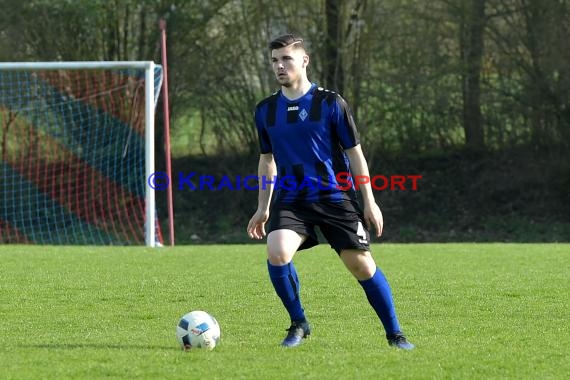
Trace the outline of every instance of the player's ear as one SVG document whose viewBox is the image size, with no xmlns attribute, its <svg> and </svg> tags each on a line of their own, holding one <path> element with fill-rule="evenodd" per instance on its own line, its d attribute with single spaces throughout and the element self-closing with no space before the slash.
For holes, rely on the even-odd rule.
<svg viewBox="0 0 570 380">
<path fill-rule="evenodd" d="M 308 55 L 304 55 L 303 58 L 303 62 L 302 67 L 305 68 L 308 66 L 309 62 L 309 60 L 310 60 Z"/>
</svg>

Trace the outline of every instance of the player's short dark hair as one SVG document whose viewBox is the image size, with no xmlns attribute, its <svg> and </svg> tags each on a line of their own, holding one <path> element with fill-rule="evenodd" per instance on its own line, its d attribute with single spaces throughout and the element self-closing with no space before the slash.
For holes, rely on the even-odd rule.
<svg viewBox="0 0 570 380">
<path fill-rule="evenodd" d="M 271 41 L 269 45 L 270 50 L 278 49 L 293 45 L 297 48 L 301 48 L 306 50 L 303 39 L 299 37 L 292 34 L 286 34 L 278 37 Z"/>
</svg>

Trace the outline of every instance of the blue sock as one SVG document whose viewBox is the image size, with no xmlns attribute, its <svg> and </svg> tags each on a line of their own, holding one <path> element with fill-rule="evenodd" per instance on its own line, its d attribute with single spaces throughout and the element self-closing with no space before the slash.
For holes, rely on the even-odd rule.
<svg viewBox="0 0 570 380">
<path fill-rule="evenodd" d="M 305 316 L 304 311 L 301 305 L 299 294 L 300 286 L 298 276 L 292 261 L 291 262 L 282 266 L 274 266 L 268 260 L 268 270 L 271 281 L 277 294 L 281 299 L 290 316 L 291 321 L 305 321 Z"/>
<path fill-rule="evenodd" d="M 363 288 L 369 302 L 382 322 L 387 335 L 391 335 L 400 332 L 400 328 L 395 309 L 390 287 L 384 275 L 378 267 L 376 271 L 370 280 L 358 281 Z"/>
</svg>

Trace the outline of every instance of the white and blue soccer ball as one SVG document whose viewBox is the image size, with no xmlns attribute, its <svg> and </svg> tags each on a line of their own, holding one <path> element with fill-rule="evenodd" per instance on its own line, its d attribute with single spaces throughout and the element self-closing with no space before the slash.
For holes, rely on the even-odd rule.
<svg viewBox="0 0 570 380">
<path fill-rule="evenodd" d="M 176 337 L 183 350 L 187 350 L 195 348 L 202 348 L 208 350 L 212 350 L 218 345 L 221 335 L 220 326 L 214 317 L 205 311 L 191 311 L 183 316 L 179 321 L 176 330 Z"/>
</svg>

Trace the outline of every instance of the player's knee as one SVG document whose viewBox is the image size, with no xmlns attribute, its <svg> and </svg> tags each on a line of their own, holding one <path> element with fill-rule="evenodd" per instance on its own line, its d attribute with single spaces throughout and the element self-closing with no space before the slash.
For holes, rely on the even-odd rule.
<svg viewBox="0 0 570 380">
<path fill-rule="evenodd" d="M 372 277 L 376 270 L 376 266 L 374 260 L 368 252 L 358 251 L 342 251 L 341 257 L 345 265 L 354 277 L 361 281 L 366 280 Z"/>
<path fill-rule="evenodd" d="M 372 278 L 375 272 L 375 268 L 371 268 L 370 266 L 366 266 L 361 269 L 359 273 L 359 277 L 357 277 L 360 281 L 365 280 Z"/>
<path fill-rule="evenodd" d="M 268 247 L 267 256 L 269 262 L 273 265 L 279 266 L 287 264 L 291 261 L 293 255 L 288 252 L 281 247 Z"/>
<path fill-rule="evenodd" d="M 355 265 L 351 268 L 349 268 L 354 277 L 360 281 L 366 280 L 371 278 L 374 274 L 375 270 L 374 270 L 368 265 L 362 264 L 364 263 L 360 263 L 356 265 Z"/>
<path fill-rule="evenodd" d="M 306 238 L 296 232 L 289 230 L 276 230 L 269 233 L 267 240 L 267 253 L 269 262 L 273 265 L 284 265 L 290 262 L 299 247 Z"/>
</svg>

